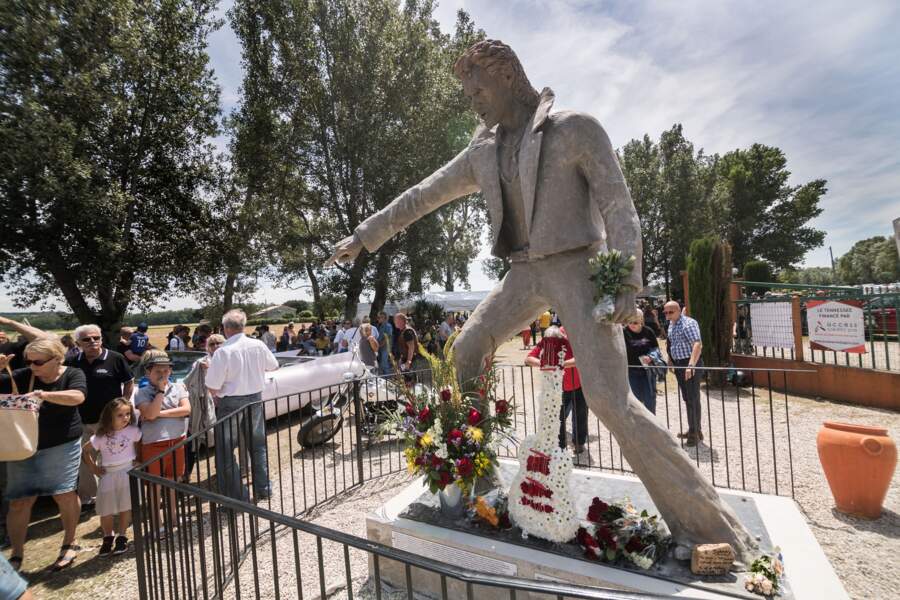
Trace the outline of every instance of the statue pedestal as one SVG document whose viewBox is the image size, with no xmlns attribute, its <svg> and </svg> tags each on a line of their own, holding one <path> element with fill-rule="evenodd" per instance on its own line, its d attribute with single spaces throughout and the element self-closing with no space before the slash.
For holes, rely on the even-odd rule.
<svg viewBox="0 0 900 600">
<path fill-rule="evenodd" d="M 476 528 L 463 521 L 455 521 L 440 517 L 437 497 L 430 495 L 420 479 L 415 481 L 380 508 L 367 516 L 367 536 L 369 540 L 457 566 L 494 574 L 679 597 L 704 598 L 746 597 L 760 599 L 743 589 L 744 573 L 730 573 L 724 576 L 706 577 L 690 574 L 690 561 L 663 560 L 649 570 L 612 566 L 585 559 L 579 548 L 573 545 L 556 545 L 534 538 L 523 539 L 518 529 L 503 531 Z M 719 489 L 720 495 L 734 510 L 751 533 L 759 538 L 763 549 L 779 544 L 784 558 L 786 573 L 782 598 L 803 600 L 844 599 L 848 596 L 793 500 L 788 498 Z M 637 478 L 597 473 L 575 469 L 570 482 L 578 514 L 585 514 L 592 498 L 598 496 L 607 501 L 628 497 L 639 511 L 645 508 L 652 514 L 656 510 Z M 441 598 L 441 581 L 439 575 L 412 567 L 411 575 L 414 591 Z M 379 569 L 382 582 L 395 588 L 406 589 L 406 570 L 403 564 L 380 558 Z M 480 600 L 509 599 L 509 593 L 500 589 L 476 586 L 474 597 Z M 466 598 L 465 586 L 447 577 L 447 598 Z M 501 460 L 500 481 L 510 482 L 518 467 L 515 461 Z M 543 599 L 549 596 L 518 592 L 517 598 Z M 374 566 L 370 557 L 370 575 L 374 577 Z"/>
</svg>

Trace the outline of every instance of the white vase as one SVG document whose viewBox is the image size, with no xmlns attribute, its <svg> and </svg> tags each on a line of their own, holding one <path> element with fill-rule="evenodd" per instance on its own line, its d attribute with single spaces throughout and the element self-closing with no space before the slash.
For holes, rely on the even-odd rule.
<svg viewBox="0 0 900 600">
<path fill-rule="evenodd" d="M 441 507 L 442 514 L 448 517 L 454 518 L 458 518 L 462 516 L 464 512 L 464 507 L 462 490 L 455 482 L 448 485 L 438 493 Z"/>
</svg>

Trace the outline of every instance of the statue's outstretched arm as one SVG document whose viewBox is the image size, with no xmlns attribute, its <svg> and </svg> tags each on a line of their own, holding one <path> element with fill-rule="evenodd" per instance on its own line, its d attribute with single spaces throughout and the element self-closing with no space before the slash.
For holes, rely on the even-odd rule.
<svg viewBox="0 0 900 600">
<path fill-rule="evenodd" d="M 580 159 L 580 169 L 588 183 L 591 200 L 599 209 L 604 221 L 608 249 L 617 249 L 625 256 L 635 256 L 634 267 L 624 283 L 623 289 L 617 298 L 613 321 L 623 322 L 633 315 L 635 294 L 642 289 L 642 241 L 640 223 L 624 177 L 606 132 L 595 119 L 586 116 L 580 130 L 585 138 Z"/>
<path fill-rule="evenodd" d="M 445 204 L 459 197 L 476 192 L 480 188 L 475 178 L 469 155 L 469 146 L 449 162 L 422 181 L 404 192 L 383 209 L 372 215 L 357 227 L 353 235 L 339 242 L 332 257 L 326 262 L 326 266 L 339 262 L 350 262 L 365 248 L 373 253 L 388 240 L 414 222 Z"/>
</svg>

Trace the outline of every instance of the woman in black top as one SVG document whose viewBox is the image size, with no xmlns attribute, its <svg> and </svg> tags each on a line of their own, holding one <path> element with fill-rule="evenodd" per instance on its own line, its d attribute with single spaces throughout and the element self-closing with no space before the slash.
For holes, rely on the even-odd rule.
<svg viewBox="0 0 900 600">
<path fill-rule="evenodd" d="M 656 396 L 655 374 L 651 369 L 643 368 L 652 363 L 648 353 L 659 348 L 655 333 L 649 328 L 644 325 L 643 313 L 638 309 L 623 328 L 629 368 L 629 384 L 634 395 L 643 403 L 646 408 L 655 414 Z"/>
<path fill-rule="evenodd" d="M 5 493 L 10 503 L 6 524 L 13 552 L 9 560 L 16 570 L 21 568 L 32 507 L 38 496 L 51 495 L 57 503 L 64 531 L 63 544 L 53 570 L 59 570 L 69 566 L 76 559 L 78 547 L 74 545 L 76 527 L 79 520 L 81 506 L 76 491 L 81 452 L 82 423 L 77 408 L 85 399 L 87 387 L 84 372 L 78 368 L 63 366 L 65 347 L 56 339 L 46 338 L 30 342 L 25 349 L 25 368 L 14 371 L 12 375 L 21 394 L 29 394 L 41 401 L 38 423 L 38 450 L 31 458 L 7 463 L 7 484 Z M 5 372 L 0 375 L 0 393 L 11 393 L 12 387 L 9 375 Z M 0 356 L 0 371 L 5 371 L 11 356 Z"/>
</svg>

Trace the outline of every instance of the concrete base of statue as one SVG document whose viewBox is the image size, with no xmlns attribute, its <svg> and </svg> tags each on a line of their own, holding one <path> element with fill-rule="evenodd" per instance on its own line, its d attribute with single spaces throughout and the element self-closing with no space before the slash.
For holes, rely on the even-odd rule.
<svg viewBox="0 0 900 600">
<path fill-rule="evenodd" d="M 668 556 L 646 571 L 634 566 L 613 566 L 586 559 L 579 546 L 572 544 L 554 544 L 532 537 L 525 539 L 517 528 L 504 531 L 474 526 L 465 519 L 454 519 L 441 515 L 439 500 L 424 487 L 422 479 L 418 479 L 366 518 L 368 540 L 468 569 L 542 581 L 556 581 L 586 586 L 691 598 L 762 598 L 746 591 L 743 586 L 745 573 L 731 573 L 720 576 L 698 576 L 690 573 L 690 560 L 680 561 Z M 780 545 L 786 569 L 781 598 L 803 600 L 844 599 L 848 596 L 793 500 L 788 498 L 719 489 L 722 499 L 731 506 L 751 533 L 759 539 L 762 549 Z M 639 511 L 646 508 L 653 515 L 656 511 L 642 484 L 635 478 L 575 469 L 572 476 L 571 487 L 579 514 L 586 515 L 591 499 L 596 495 L 607 501 L 617 501 L 628 497 Z M 414 590 L 423 597 L 441 598 L 441 578 L 436 574 L 412 567 L 411 578 Z M 406 589 L 407 574 L 404 564 L 382 558 L 378 561 L 380 578 L 384 585 L 398 589 Z M 509 592 L 496 588 L 475 586 L 473 597 L 480 600 L 509 599 Z M 502 485 L 511 481 L 518 466 L 513 460 L 502 460 L 498 475 Z M 447 598 L 466 598 L 466 585 L 447 577 Z M 516 598 L 538 600 L 553 596 L 518 592 Z M 370 557 L 370 575 L 374 581 L 374 563 Z"/>
</svg>

